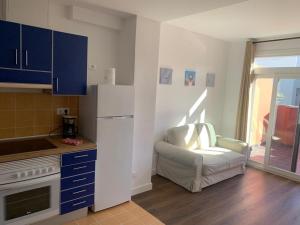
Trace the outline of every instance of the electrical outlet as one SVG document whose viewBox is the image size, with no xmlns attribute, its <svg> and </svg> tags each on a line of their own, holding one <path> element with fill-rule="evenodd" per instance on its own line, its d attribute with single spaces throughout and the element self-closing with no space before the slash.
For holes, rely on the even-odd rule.
<svg viewBox="0 0 300 225">
<path fill-rule="evenodd" d="M 68 108 L 57 108 L 57 115 L 69 115 L 70 111 L 70 109 Z"/>
</svg>

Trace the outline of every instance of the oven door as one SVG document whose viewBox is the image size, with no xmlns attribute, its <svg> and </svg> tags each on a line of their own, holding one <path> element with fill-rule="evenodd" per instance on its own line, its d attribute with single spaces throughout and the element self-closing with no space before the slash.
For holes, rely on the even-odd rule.
<svg viewBox="0 0 300 225">
<path fill-rule="evenodd" d="M 60 182 L 60 174 L 56 174 L 47 176 L 30 180 L 23 181 L 4 185 L 0 185 L 0 224 L 7 225 L 25 225 L 40 221 L 59 214 L 59 204 Z"/>
</svg>

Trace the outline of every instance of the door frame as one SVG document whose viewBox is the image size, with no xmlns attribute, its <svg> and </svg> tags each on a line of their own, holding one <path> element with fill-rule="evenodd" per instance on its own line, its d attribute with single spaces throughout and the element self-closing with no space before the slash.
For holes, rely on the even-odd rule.
<svg viewBox="0 0 300 225">
<path fill-rule="evenodd" d="M 269 172 L 276 175 L 282 176 L 295 181 L 300 182 L 300 176 L 295 173 L 275 167 L 269 164 L 269 160 L 271 151 L 271 140 L 273 132 L 275 128 L 275 121 L 277 110 L 275 110 L 276 104 L 276 99 L 278 84 L 280 79 L 300 79 L 300 68 L 257 68 L 254 70 L 255 78 L 250 89 L 250 97 L 248 111 L 248 122 L 247 143 L 250 139 L 251 124 L 252 112 L 252 108 L 254 101 L 255 88 L 256 80 L 260 78 L 272 78 L 273 80 L 272 96 L 271 101 L 270 109 L 269 124 L 266 136 L 266 146 L 264 160 L 264 164 L 249 159 L 247 165 L 259 169 Z"/>
</svg>

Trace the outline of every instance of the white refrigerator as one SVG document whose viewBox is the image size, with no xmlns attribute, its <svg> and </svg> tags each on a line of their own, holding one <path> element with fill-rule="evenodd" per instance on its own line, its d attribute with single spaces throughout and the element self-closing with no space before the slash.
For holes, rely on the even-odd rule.
<svg viewBox="0 0 300 225">
<path fill-rule="evenodd" d="M 132 158 L 133 138 L 134 112 L 134 86 L 95 85 L 88 86 L 88 95 L 80 97 L 80 114 L 79 129 L 81 134 L 85 137 L 97 143 L 97 156 L 95 176 L 95 204 L 92 211 L 99 211 L 125 202 L 131 199 Z"/>
</svg>

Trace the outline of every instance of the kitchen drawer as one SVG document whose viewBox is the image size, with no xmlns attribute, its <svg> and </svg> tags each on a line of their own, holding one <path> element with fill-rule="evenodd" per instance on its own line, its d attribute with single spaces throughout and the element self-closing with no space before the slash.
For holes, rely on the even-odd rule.
<svg viewBox="0 0 300 225">
<path fill-rule="evenodd" d="M 95 161 L 93 161 L 91 162 L 78 164 L 67 166 L 62 167 L 61 170 L 61 177 L 63 178 L 67 177 L 74 176 L 81 174 L 95 171 Z"/>
<path fill-rule="evenodd" d="M 97 158 L 97 150 L 87 150 L 85 151 L 80 151 L 76 152 L 68 153 L 62 155 L 62 159 L 61 160 L 62 166 L 73 165 L 73 164 L 77 164 L 90 161 L 95 161 Z"/>
<path fill-rule="evenodd" d="M 94 195 L 90 195 L 92 196 L 88 196 L 78 199 L 68 202 L 61 204 L 61 215 L 64 214 L 77 210 L 83 208 L 91 206 L 94 204 Z"/>
<path fill-rule="evenodd" d="M 61 190 L 71 189 L 77 187 L 89 184 L 94 183 L 95 179 L 95 174 L 93 171 L 92 173 L 88 173 L 80 175 L 67 178 L 65 178 L 61 179 Z"/>
<path fill-rule="evenodd" d="M 73 189 L 62 191 L 61 194 L 61 203 L 62 203 L 73 200 L 84 197 L 89 195 L 93 195 L 95 190 L 94 184 L 89 184 L 91 185 L 81 186 Z"/>
</svg>

